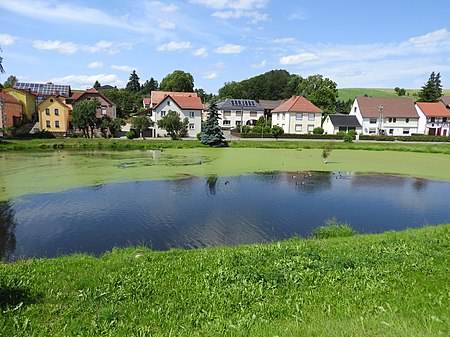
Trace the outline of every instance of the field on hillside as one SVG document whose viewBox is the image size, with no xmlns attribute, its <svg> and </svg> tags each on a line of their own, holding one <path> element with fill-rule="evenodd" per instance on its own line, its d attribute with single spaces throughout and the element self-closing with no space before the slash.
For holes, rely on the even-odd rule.
<svg viewBox="0 0 450 337">
<path fill-rule="evenodd" d="M 373 97 L 409 97 L 415 99 L 414 93 L 415 94 L 421 89 L 406 89 L 406 96 L 398 96 L 393 88 L 344 88 L 338 89 L 339 95 L 339 99 L 342 101 L 346 101 L 350 99 L 353 100 L 357 96 L 362 96 L 366 95 Z M 450 96 L 450 90 L 443 90 L 443 96 Z"/>
</svg>

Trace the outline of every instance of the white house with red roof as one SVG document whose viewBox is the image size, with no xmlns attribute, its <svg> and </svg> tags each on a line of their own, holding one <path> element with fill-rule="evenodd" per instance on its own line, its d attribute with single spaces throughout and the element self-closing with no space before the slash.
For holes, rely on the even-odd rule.
<svg viewBox="0 0 450 337">
<path fill-rule="evenodd" d="M 450 136 L 450 111 L 443 102 L 438 102 L 434 103 L 430 102 L 416 102 L 416 110 L 420 117 L 419 122 L 419 133 L 422 133 L 426 135 L 433 135 Z"/>
<path fill-rule="evenodd" d="M 312 133 L 315 128 L 321 127 L 323 110 L 319 108 L 302 96 L 292 96 L 292 97 L 272 110 L 272 126 L 277 125 L 282 127 L 285 133 L 292 134 L 305 134 Z"/>
<path fill-rule="evenodd" d="M 200 99 L 194 92 L 195 96 L 184 93 L 181 95 L 166 94 L 157 104 L 153 106 L 152 113 L 152 119 L 155 123 L 153 135 L 155 137 L 160 136 L 164 136 L 166 132 L 164 129 L 159 129 L 157 125 L 158 120 L 162 118 L 170 111 L 174 111 L 178 113 L 181 119 L 188 118 L 189 122 L 188 127 L 188 137 L 195 137 L 201 130 L 201 122 L 203 105 Z"/>
<path fill-rule="evenodd" d="M 355 115 L 362 126 L 362 133 L 365 135 L 374 134 L 372 135 L 383 134 L 393 136 L 410 135 L 414 133 L 418 133 L 419 125 L 419 116 L 415 108 L 413 100 L 406 98 L 389 98 L 367 97 L 356 97 L 350 111 L 350 115 Z"/>
</svg>

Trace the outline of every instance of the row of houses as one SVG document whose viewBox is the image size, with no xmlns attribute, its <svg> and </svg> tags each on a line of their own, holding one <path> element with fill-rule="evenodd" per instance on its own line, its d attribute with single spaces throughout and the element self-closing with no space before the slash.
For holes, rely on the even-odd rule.
<svg viewBox="0 0 450 337">
<path fill-rule="evenodd" d="M 312 133 L 315 128 L 322 127 L 327 135 L 354 130 L 360 134 L 393 135 L 391 136 L 418 134 L 450 136 L 450 97 L 442 97 L 440 101 L 435 103 L 415 102 L 408 98 L 390 98 L 356 97 L 348 114 L 329 115 L 323 120 L 323 111 L 305 98 L 301 96 L 294 96 L 287 100 L 273 101 L 265 100 L 257 101 L 249 99 L 226 99 L 217 103 L 220 117 L 220 126 L 224 129 L 239 129 L 242 125 L 254 126 L 262 116 L 273 124 L 282 127 L 285 133 L 294 134 L 303 134 Z M 18 127 L 26 122 L 35 123 L 34 129 L 46 130 L 59 135 L 65 135 L 72 128 L 70 122 L 73 105 L 79 101 L 96 99 L 99 103 L 97 118 L 105 116 L 116 118 L 116 105 L 99 91 L 93 88 L 82 91 L 72 92 L 69 86 L 49 84 L 16 83 L 11 87 L 3 89 L 0 93 L 1 122 L 0 129 L 4 126 Z M 207 108 L 195 92 L 180 92 L 152 91 L 149 98 L 143 98 L 143 105 L 148 116 L 156 123 L 148 132 L 149 137 L 165 136 L 165 130 L 158 128 L 157 122 L 170 111 L 176 111 L 183 119 L 188 118 L 188 137 L 195 137 L 201 130 L 202 121 L 205 120 Z"/>
</svg>

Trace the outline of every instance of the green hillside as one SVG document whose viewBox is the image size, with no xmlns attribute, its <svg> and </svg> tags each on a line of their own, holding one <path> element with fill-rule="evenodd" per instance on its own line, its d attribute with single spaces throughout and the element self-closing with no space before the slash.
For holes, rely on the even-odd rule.
<svg viewBox="0 0 450 337">
<path fill-rule="evenodd" d="M 339 95 L 339 99 L 342 101 L 346 101 L 350 99 L 353 100 L 357 96 L 363 96 L 367 95 L 373 97 L 399 97 L 393 88 L 344 88 L 338 89 Z M 406 95 L 401 97 L 409 97 L 415 100 L 414 94 L 420 90 L 418 89 L 406 89 Z M 450 96 L 450 90 L 443 90 L 443 96 Z"/>
</svg>

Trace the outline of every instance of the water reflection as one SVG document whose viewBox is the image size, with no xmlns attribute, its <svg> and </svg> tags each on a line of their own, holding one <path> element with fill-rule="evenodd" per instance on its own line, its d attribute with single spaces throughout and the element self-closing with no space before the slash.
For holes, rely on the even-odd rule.
<svg viewBox="0 0 450 337">
<path fill-rule="evenodd" d="M 15 217 L 15 211 L 13 210 L 9 201 L 0 201 L 0 260 L 5 261 L 9 260 L 11 255 L 15 251 L 16 247 L 16 239 L 15 232 L 17 224 Z"/>
<path fill-rule="evenodd" d="M 450 222 L 450 216 L 448 212 L 450 189 L 449 183 L 375 175 L 359 175 L 346 172 L 301 172 L 270 173 L 230 177 L 220 177 L 213 175 L 201 178 L 190 176 L 168 181 L 138 181 L 130 183 L 106 184 L 69 190 L 63 193 L 36 194 L 23 197 L 21 202 L 15 201 L 3 206 L 6 210 L 3 222 L 7 229 L 2 232 L 14 234 L 3 254 L 6 259 L 14 260 L 14 242 L 22 256 L 53 256 L 78 252 L 100 254 L 117 246 L 145 244 L 156 250 L 202 247 L 212 245 L 227 245 L 260 243 L 283 239 L 294 236 L 308 236 L 314 228 L 323 224 L 324 220 L 335 217 L 338 221 L 347 222 L 360 233 L 379 232 Z"/>
</svg>

